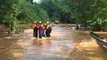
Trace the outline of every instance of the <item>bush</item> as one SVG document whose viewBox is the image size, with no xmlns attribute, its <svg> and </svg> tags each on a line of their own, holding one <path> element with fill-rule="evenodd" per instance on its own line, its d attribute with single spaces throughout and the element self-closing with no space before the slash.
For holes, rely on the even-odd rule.
<svg viewBox="0 0 107 60">
<path fill-rule="evenodd" d="M 18 33 L 23 33 L 24 31 L 24 29 L 22 28 L 16 28 L 16 29 L 15 33 L 20 34 Z"/>
</svg>

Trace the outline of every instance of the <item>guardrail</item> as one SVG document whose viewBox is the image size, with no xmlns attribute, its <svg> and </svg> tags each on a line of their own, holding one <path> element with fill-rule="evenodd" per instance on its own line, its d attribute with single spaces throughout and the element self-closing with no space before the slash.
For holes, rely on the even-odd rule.
<svg viewBox="0 0 107 60">
<path fill-rule="evenodd" d="M 99 36 L 93 32 L 90 32 L 90 36 L 95 39 L 98 45 L 102 48 L 107 50 L 107 39 L 103 38 Z"/>
</svg>

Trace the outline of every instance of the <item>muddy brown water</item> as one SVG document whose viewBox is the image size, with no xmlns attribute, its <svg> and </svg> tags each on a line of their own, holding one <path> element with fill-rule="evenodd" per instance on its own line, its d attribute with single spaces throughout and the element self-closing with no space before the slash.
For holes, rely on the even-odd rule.
<svg viewBox="0 0 107 60">
<path fill-rule="evenodd" d="M 72 38 L 71 34 L 71 30 L 65 27 L 61 27 L 56 25 L 52 27 L 53 31 L 52 30 L 51 36 L 50 38 L 46 38 L 46 37 L 42 39 L 37 39 L 33 37 L 32 38 L 33 32 L 32 32 L 33 30 L 32 29 L 28 29 L 24 31 L 24 33 L 17 35 L 12 36 L 14 37 L 4 37 L 5 39 L 1 39 L 0 44 L 1 45 L 0 48 L 0 60 L 67 60 L 74 47 Z M 6 39 L 6 43 L 5 42 Z"/>
</svg>

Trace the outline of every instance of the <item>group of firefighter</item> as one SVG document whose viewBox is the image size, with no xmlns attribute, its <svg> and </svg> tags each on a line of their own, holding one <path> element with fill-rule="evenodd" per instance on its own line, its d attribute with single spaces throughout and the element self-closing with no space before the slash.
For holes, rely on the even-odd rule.
<svg viewBox="0 0 107 60">
<path fill-rule="evenodd" d="M 50 34 L 52 30 L 51 26 L 49 22 L 42 23 L 41 21 L 38 22 L 34 21 L 34 23 L 32 27 L 33 29 L 33 37 L 38 38 L 46 37 L 50 37 Z"/>
</svg>

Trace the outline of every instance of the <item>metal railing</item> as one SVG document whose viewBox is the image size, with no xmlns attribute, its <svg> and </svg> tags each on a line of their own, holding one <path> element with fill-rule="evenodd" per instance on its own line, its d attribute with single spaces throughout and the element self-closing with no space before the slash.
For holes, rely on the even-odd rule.
<svg viewBox="0 0 107 60">
<path fill-rule="evenodd" d="M 90 32 L 90 36 L 95 39 L 98 45 L 102 48 L 107 50 L 107 39 L 104 38 L 98 35 L 93 32 Z"/>
</svg>

